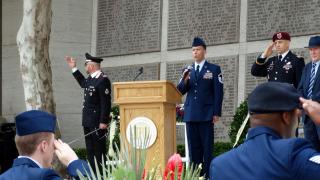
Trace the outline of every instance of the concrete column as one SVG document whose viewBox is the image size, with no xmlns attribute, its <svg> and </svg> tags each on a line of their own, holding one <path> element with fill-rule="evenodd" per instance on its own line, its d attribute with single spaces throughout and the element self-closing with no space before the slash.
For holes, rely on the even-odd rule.
<svg viewBox="0 0 320 180">
<path fill-rule="evenodd" d="M 167 71 L 166 66 L 167 58 L 166 60 L 167 48 L 167 41 L 168 27 L 168 23 L 169 5 L 169 0 L 163 0 L 162 3 L 162 12 L 161 35 L 161 46 L 160 65 L 160 78 L 161 80 L 165 80 Z"/>
<path fill-rule="evenodd" d="M 97 28 L 97 12 L 98 4 L 97 0 L 93 0 L 92 5 L 92 25 L 91 30 L 92 28 L 91 37 L 91 54 L 97 55 L 96 54 L 96 44 Z"/>
<path fill-rule="evenodd" d="M 237 105 L 239 105 L 245 98 L 245 80 L 246 64 L 247 44 L 246 39 L 247 27 L 246 29 L 247 23 L 247 0 L 241 0 L 240 11 L 240 27 L 239 46 L 239 50 L 238 75 L 238 92 Z"/>
</svg>

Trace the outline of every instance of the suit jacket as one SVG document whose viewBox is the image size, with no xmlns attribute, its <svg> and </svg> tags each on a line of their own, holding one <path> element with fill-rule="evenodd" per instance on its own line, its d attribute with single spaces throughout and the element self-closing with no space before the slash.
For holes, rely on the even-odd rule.
<svg viewBox="0 0 320 180">
<path fill-rule="evenodd" d="M 319 179 L 320 175 L 319 153 L 314 150 L 310 142 L 301 138 L 293 138 L 285 139 L 281 138 L 279 134 L 270 128 L 261 126 L 249 130 L 246 141 L 238 147 L 227 152 L 213 159 L 210 166 L 210 179 L 217 180 L 233 180 L 237 179 L 242 180 L 255 180 L 259 179 L 268 180 L 315 180 Z"/>
<path fill-rule="evenodd" d="M 106 124 L 110 122 L 110 117 L 109 119 L 111 107 L 111 84 L 109 79 L 102 72 L 95 77 L 91 78 L 91 75 L 86 79 L 79 70 L 78 70 L 73 73 L 74 78 L 78 81 L 79 85 L 84 89 L 84 97 L 82 115 L 82 125 L 85 127 L 99 127 L 100 122 Z"/>
<path fill-rule="evenodd" d="M 302 74 L 301 80 L 299 85 L 298 90 L 302 97 L 307 98 L 308 91 L 310 78 L 311 74 L 312 65 L 312 61 L 305 66 L 305 67 Z M 320 67 L 318 67 L 318 69 L 316 73 L 316 76 L 312 92 L 312 99 L 316 101 L 320 102 Z"/>
<path fill-rule="evenodd" d="M 0 176 L 0 180 L 54 180 L 60 180 L 61 178 L 54 170 L 45 168 L 40 168 L 36 163 L 31 160 L 27 158 L 16 158 L 14 161 L 12 168 L 11 168 L 5 172 L 1 175 Z M 68 165 L 67 170 L 68 174 L 72 177 L 78 179 L 77 170 L 79 170 L 84 176 L 86 175 L 86 171 L 90 173 L 88 165 L 85 161 L 81 160 L 75 160 Z"/>
<path fill-rule="evenodd" d="M 268 59 L 264 58 L 258 57 L 256 62 L 252 64 L 251 73 L 254 76 L 263 77 L 267 77 L 268 81 L 272 81 L 285 82 L 291 84 L 292 84 L 297 88 L 299 84 L 301 77 L 302 72 L 305 65 L 304 58 L 300 57 L 298 57 L 290 51 L 289 51 L 287 55 L 280 61 L 278 60 L 278 56 L 274 56 Z"/>
<path fill-rule="evenodd" d="M 182 79 L 177 86 L 177 88 L 183 95 L 187 93 L 187 97 L 184 106 L 184 121 L 187 122 L 212 121 L 212 116 L 221 116 L 221 112 L 223 97 L 223 87 L 222 76 L 220 67 L 214 64 L 209 63 L 206 61 L 203 66 L 199 74 L 199 78 L 197 80 L 196 78 L 194 65 L 193 63 L 193 68 L 190 73 L 190 78 L 186 85 Z"/>
</svg>

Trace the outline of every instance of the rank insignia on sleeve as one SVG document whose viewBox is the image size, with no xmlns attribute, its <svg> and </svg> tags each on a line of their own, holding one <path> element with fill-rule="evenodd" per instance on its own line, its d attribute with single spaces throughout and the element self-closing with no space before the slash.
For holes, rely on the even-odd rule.
<svg viewBox="0 0 320 180">
<path fill-rule="evenodd" d="M 317 155 L 312 157 L 308 160 L 315 163 L 320 164 L 320 155 Z"/>
<path fill-rule="evenodd" d="M 221 72 L 218 76 L 218 79 L 221 84 L 223 84 L 223 78 Z"/>
</svg>

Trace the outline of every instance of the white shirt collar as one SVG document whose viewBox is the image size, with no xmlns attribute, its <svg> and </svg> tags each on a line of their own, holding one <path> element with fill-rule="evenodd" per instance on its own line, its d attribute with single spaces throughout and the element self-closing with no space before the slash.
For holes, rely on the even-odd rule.
<svg viewBox="0 0 320 180">
<path fill-rule="evenodd" d="M 199 65 L 199 73 L 201 71 L 204 64 L 206 60 L 204 60 L 206 59 L 202 60 L 199 64 L 195 61 L 195 67 L 194 65 L 195 69 L 196 71 L 197 65 Z"/>
<path fill-rule="evenodd" d="M 101 70 L 98 70 L 96 71 L 90 75 L 92 78 L 97 77 L 101 74 Z"/>
<path fill-rule="evenodd" d="M 284 56 L 285 58 L 289 51 L 290 50 L 288 50 L 282 54 L 278 54 L 278 56 L 281 55 L 282 57 L 281 62 L 284 58 Z"/>
<path fill-rule="evenodd" d="M 25 158 L 29 159 L 35 163 L 41 168 L 43 168 L 41 164 L 35 160 L 28 156 L 18 156 L 18 158 Z"/>
<path fill-rule="evenodd" d="M 314 63 L 316 64 L 315 68 L 315 72 L 316 74 L 319 68 L 320 60 L 318 60 Z M 312 64 L 311 63 L 311 65 L 312 65 Z"/>
</svg>

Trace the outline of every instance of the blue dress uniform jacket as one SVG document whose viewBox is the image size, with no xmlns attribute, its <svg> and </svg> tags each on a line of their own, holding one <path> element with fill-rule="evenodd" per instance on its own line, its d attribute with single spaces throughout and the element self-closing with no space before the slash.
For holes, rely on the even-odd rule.
<svg viewBox="0 0 320 180">
<path fill-rule="evenodd" d="M 287 55 L 281 60 L 283 61 L 278 60 L 278 56 L 274 56 L 268 59 L 264 58 L 258 57 L 256 62 L 252 64 L 251 73 L 254 76 L 263 77 L 267 77 L 268 81 L 272 81 L 285 82 L 291 84 L 292 84 L 297 88 L 299 84 L 304 66 L 305 66 L 304 58 L 300 57 L 298 57 L 290 51 L 289 51 Z"/>
<path fill-rule="evenodd" d="M 86 79 L 79 70 L 78 70 L 73 73 L 73 75 L 78 82 L 82 89 L 84 87 L 84 100 L 83 104 L 82 123 L 83 127 L 99 127 L 100 122 L 106 124 L 110 122 L 109 116 L 111 107 L 111 85 L 110 81 L 107 76 L 102 73 L 96 77 L 92 78 L 90 76 Z"/>
<path fill-rule="evenodd" d="M 177 88 L 183 95 L 187 92 L 187 95 L 184 106 L 184 121 L 187 122 L 212 121 L 213 116 L 221 116 L 221 109 L 223 97 L 223 87 L 221 71 L 220 67 L 216 65 L 209 63 L 206 61 L 203 66 L 199 74 L 199 78 L 196 79 L 194 63 L 193 68 L 190 73 L 190 78 L 186 85 L 182 79 L 179 83 Z"/>
<path fill-rule="evenodd" d="M 31 160 L 27 158 L 18 158 L 14 160 L 13 167 L 8 170 L 0 176 L 0 180 L 60 180 L 61 178 L 54 170 L 45 168 L 40 168 L 36 163 Z M 81 174 L 85 176 L 86 175 L 86 171 L 89 172 L 89 168 L 86 161 L 80 160 L 75 160 L 68 165 L 67 170 L 68 174 L 72 177 L 78 179 L 77 170 L 79 170 Z"/>
<path fill-rule="evenodd" d="M 309 141 L 299 138 L 282 139 L 275 131 L 267 127 L 258 127 L 249 130 L 248 136 L 245 142 L 235 149 L 225 153 L 212 160 L 210 168 L 210 179 L 215 180 L 235 180 L 233 179 L 254 180 L 260 179 L 267 180 L 318 180 L 320 177 L 320 154 L 313 149 Z"/>
</svg>

